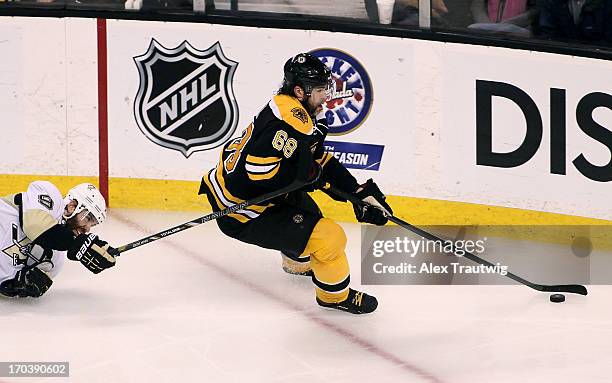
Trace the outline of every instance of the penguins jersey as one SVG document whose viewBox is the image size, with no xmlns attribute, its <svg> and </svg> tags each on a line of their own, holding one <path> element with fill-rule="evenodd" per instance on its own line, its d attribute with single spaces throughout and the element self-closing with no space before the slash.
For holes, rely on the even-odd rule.
<svg viewBox="0 0 612 383">
<path fill-rule="evenodd" d="M 214 210 L 221 210 L 227 207 L 281 188 L 291 184 L 295 179 L 304 180 L 308 179 L 308 173 L 315 160 L 322 166 L 324 174 L 332 170 L 331 177 L 343 180 L 339 184 L 350 185 L 341 188 L 354 192 L 357 183 L 347 170 L 330 154 L 322 152 L 323 135 L 319 135 L 320 142 L 317 141 L 315 124 L 298 99 L 287 95 L 276 95 L 259 113 L 254 120 L 243 132 L 242 136 L 227 143 L 222 150 L 217 166 L 203 176 L 199 194 L 207 193 Z M 243 223 L 258 216 L 274 203 L 260 205 L 253 205 L 228 216 Z"/>
<path fill-rule="evenodd" d="M 30 184 L 26 192 L 0 197 L 0 283 L 14 277 L 18 270 L 22 268 L 24 259 L 28 259 L 28 264 L 32 264 L 33 260 L 28 258 L 29 244 L 44 232 L 59 223 L 62 217 L 65 206 L 64 200 L 57 187 L 46 181 L 35 181 Z M 63 265 L 66 251 L 54 251 L 51 260 L 52 264 L 46 261 L 40 268 L 47 272 L 51 278 L 55 277 Z"/>
</svg>

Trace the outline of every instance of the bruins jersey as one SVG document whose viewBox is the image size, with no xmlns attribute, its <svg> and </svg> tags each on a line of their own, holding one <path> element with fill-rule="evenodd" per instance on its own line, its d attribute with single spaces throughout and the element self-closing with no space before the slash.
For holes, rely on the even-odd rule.
<svg viewBox="0 0 612 383">
<path fill-rule="evenodd" d="M 298 99 L 287 95 L 276 95 L 259 113 L 251 124 L 245 129 L 240 137 L 228 142 L 223 148 L 217 166 L 203 176 L 199 194 L 207 194 L 213 209 L 217 211 L 252 198 L 283 188 L 297 179 L 306 180 L 309 169 L 315 160 L 321 164 L 325 175 L 327 168 L 334 169 L 333 173 L 352 184 L 356 185 L 356 181 L 331 154 L 323 152 L 321 135 L 317 138 L 317 131 L 313 121 Z M 244 223 L 258 216 L 274 203 L 260 205 L 252 205 L 227 216 Z"/>
<path fill-rule="evenodd" d="M 214 210 L 220 210 L 243 201 L 281 188 L 290 184 L 300 175 L 304 175 L 313 160 L 310 148 L 314 126 L 312 119 L 297 99 L 286 95 L 276 95 L 259 113 L 245 130 L 240 137 L 228 142 L 223 148 L 217 166 L 203 176 L 201 192 L 206 192 Z M 270 204 L 253 205 L 228 216 L 242 222 L 258 217 Z"/>
</svg>

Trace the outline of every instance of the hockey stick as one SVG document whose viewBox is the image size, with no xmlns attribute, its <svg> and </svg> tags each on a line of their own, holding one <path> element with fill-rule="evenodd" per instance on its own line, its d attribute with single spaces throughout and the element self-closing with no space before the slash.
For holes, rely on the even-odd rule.
<svg viewBox="0 0 612 383">
<path fill-rule="evenodd" d="M 247 207 L 252 205 L 256 205 L 299 189 L 308 184 L 300 181 L 294 181 L 293 183 L 279 190 L 256 197 L 228 207 L 224 209 L 195 219 L 141 239 L 116 248 L 118 252 L 117 256 L 124 252 L 149 243 L 158 240 L 212 220 L 215 220 L 223 216 L 234 213 Z"/>
<path fill-rule="evenodd" d="M 588 292 L 585 286 L 573 284 L 571 285 L 544 285 L 531 282 L 508 271 L 506 276 L 518 282 L 538 291 L 547 292 L 561 292 L 587 295 Z M 392 222 L 424 238 L 440 243 L 444 244 L 445 240 L 408 223 L 392 215 L 387 217 Z M 330 186 L 328 189 L 334 194 L 346 199 L 352 203 L 364 206 L 372 206 L 349 193 L 347 193 Z M 495 267 L 495 265 L 469 252 L 466 251 L 462 256 L 476 263 L 491 267 Z"/>
</svg>

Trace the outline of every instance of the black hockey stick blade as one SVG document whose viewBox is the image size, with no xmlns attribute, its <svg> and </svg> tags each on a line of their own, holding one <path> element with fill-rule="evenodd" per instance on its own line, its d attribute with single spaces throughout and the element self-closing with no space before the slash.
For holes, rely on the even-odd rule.
<svg viewBox="0 0 612 383">
<path fill-rule="evenodd" d="M 546 292 L 563 292 L 584 295 L 588 294 L 586 287 L 579 285 L 547 285 L 537 284 L 529 281 L 510 272 L 506 272 L 507 277 L 536 290 Z M 389 216 L 389 220 L 406 229 L 427 239 L 438 242 L 444 240 L 434 235 L 393 216 Z M 495 265 L 479 257 L 472 253 L 465 251 L 462 257 L 469 259 L 474 262 L 487 266 L 493 267 Z"/>
<path fill-rule="evenodd" d="M 585 297 L 588 293 L 586 286 L 573 284 L 574 285 L 539 285 L 544 288 L 538 291 L 551 292 L 561 292 L 585 295 Z"/>
<path fill-rule="evenodd" d="M 117 248 L 118 254 L 116 256 L 127 251 L 180 232 L 190 228 L 219 218 L 226 215 L 231 214 L 252 205 L 257 205 L 277 197 L 299 189 L 308 184 L 300 181 L 294 181 L 293 183 L 279 190 L 265 194 L 243 202 L 230 206 L 225 209 L 206 215 L 146 237 L 124 245 Z"/>
<path fill-rule="evenodd" d="M 529 281 L 508 271 L 505 276 L 529 287 L 538 291 L 547 292 L 563 292 L 584 295 L 588 294 L 586 287 L 582 285 L 547 285 L 537 284 Z M 436 236 L 396 217 L 391 215 L 386 217 L 392 222 L 424 238 L 437 242 L 445 242 L 442 238 Z M 364 206 L 369 206 L 369 204 L 361 200 L 352 194 L 341 191 L 329 185 L 328 190 L 352 203 Z M 483 259 L 472 253 L 466 251 L 462 256 L 476 263 L 491 267 L 496 266 L 491 263 Z"/>
</svg>

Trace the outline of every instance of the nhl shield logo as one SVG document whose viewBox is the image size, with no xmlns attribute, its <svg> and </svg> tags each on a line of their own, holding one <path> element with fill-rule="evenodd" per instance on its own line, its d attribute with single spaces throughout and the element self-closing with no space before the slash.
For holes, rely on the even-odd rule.
<svg viewBox="0 0 612 383">
<path fill-rule="evenodd" d="M 233 90 L 233 77 L 238 64 L 225 56 L 219 42 L 204 51 L 196 49 L 186 41 L 172 49 L 165 48 L 153 38 L 147 52 L 134 58 L 139 72 L 140 80 L 139 90 L 134 103 L 134 113 L 137 124 L 146 137 L 161 146 L 180 151 L 186 157 L 197 151 L 212 149 L 225 143 L 234 134 L 238 121 L 238 109 Z"/>
</svg>

